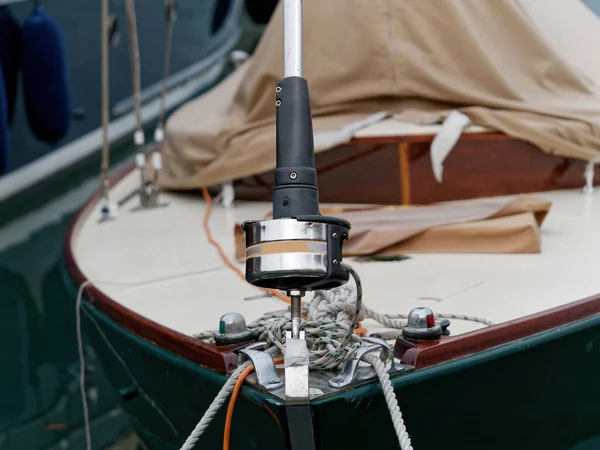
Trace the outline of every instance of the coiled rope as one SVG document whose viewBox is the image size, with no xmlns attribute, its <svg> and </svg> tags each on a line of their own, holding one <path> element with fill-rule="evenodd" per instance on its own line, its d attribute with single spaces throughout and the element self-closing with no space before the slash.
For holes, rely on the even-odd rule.
<svg viewBox="0 0 600 450">
<path fill-rule="evenodd" d="M 406 315 L 390 315 L 378 313 L 362 303 L 362 284 L 358 275 L 350 265 L 344 267 L 350 272 L 355 282 L 327 291 L 316 291 L 314 296 L 307 309 L 308 321 L 302 323 L 301 328 L 305 330 L 307 344 L 309 351 L 309 367 L 313 370 L 331 370 L 339 367 L 351 351 L 363 345 L 362 340 L 354 332 L 358 321 L 364 318 L 370 318 L 389 328 L 402 329 L 406 324 Z M 364 360 L 372 365 L 379 379 L 401 450 L 409 450 L 413 449 L 389 375 L 380 359 L 374 355 L 367 355 Z M 254 331 L 255 339 L 268 343 L 271 354 L 274 348 L 280 353 L 284 351 L 286 331 L 291 330 L 291 323 L 289 315 L 286 311 L 266 314 L 247 326 Z M 449 314 L 439 314 L 438 317 L 466 320 L 488 325 L 493 325 L 488 320 L 472 316 Z M 209 339 L 213 336 L 210 331 L 195 336 L 200 339 Z M 194 447 L 181 447 L 189 449 Z"/>
<path fill-rule="evenodd" d="M 309 320 L 319 320 L 325 317 L 329 317 L 341 322 L 348 322 L 354 309 L 355 299 L 358 295 L 356 286 L 350 283 L 348 283 L 340 287 L 327 291 L 315 291 L 309 310 Z M 409 316 L 405 314 L 383 314 L 376 311 L 363 304 L 360 313 L 360 320 L 371 318 L 385 327 L 400 330 L 406 326 L 406 320 Z M 436 317 L 443 319 L 447 319 L 462 320 L 477 323 L 488 326 L 494 325 L 494 323 L 486 319 L 474 316 L 449 313 L 436 313 Z"/>
<path fill-rule="evenodd" d="M 333 320 L 330 316 L 302 323 L 301 329 L 305 330 L 307 344 L 309 352 L 309 368 L 315 370 L 336 369 L 342 364 L 349 352 L 362 346 L 362 340 L 354 332 L 358 323 L 362 308 L 362 284 L 359 276 L 351 266 L 342 263 L 353 279 L 356 295 L 353 299 L 347 298 L 337 303 L 344 304 L 343 311 L 350 309 L 352 312 L 347 321 Z M 248 325 L 254 332 L 256 338 L 270 346 L 267 351 L 272 355 L 274 351 L 283 353 L 285 342 L 286 331 L 291 330 L 291 321 L 287 314 L 280 315 L 271 313 Z M 412 450 L 408 433 L 404 424 L 390 378 L 380 360 L 376 358 L 378 362 L 372 363 L 381 383 L 382 387 L 398 439 L 402 450 Z M 230 394 L 240 375 L 248 365 L 242 368 L 238 368 L 217 396 L 184 445 L 180 450 L 191 450 L 207 427 L 209 422 L 223 403 L 225 398 Z M 311 303 L 308 308 L 309 317 L 316 315 L 312 309 L 323 302 Z M 212 333 L 208 332 L 195 337 L 207 339 L 212 337 Z M 334 295 L 339 295 L 339 291 L 334 290 Z"/>
<path fill-rule="evenodd" d="M 312 300 L 303 310 L 308 319 L 301 324 L 306 333 L 311 369 L 324 370 L 333 369 L 339 366 L 349 352 L 362 345 L 361 339 L 355 332 L 358 321 L 371 318 L 385 327 L 398 330 L 390 333 L 380 333 L 385 340 L 395 339 L 406 325 L 407 315 L 399 314 L 393 315 L 380 313 L 370 308 L 362 302 L 362 291 L 360 279 L 350 266 L 345 266 L 354 273 L 353 277 L 356 281 L 328 291 L 316 291 Z M 248 328 L 254 331 L 254 338 L 276 348 L 283 354 L 286 331 L 291 330 L 290 316 L 288 311 L 279 311 L 266 314 L 255 321 L 248 324 Z M 494 325 L 491 321 L 473 316 L 445 313 L 437 314 L 437 318 L 443 318 L 469 321 L 489 326 Z M 213 338 L 213 332 L 207 331 L 193 336 L 199 339 L 208 340 Z"/>
<path fill-rule="evenodd" d="M 309 356 L 309 367 L 313 370 L 321 370 L 334 369 L 340 366 L 349 352 L 361 346 L 363 342 L 355 332 L 357 324 L 365 318 L 370 318 L 389 328 L 400 330 L 406 325 L 406 315 L 392 315 L 378 313 L 362 303 L 362 284 L 359 276 L 351 266 L 342 263 L 355 281 L 332 290 L 316 292 L 307 308 L 305 304 L 303 309 L 308 315 L 308 321 L 301 323 L 301 329 L 305 330 Z M 291 321 L 288 311 L 269 312 L 247 326 L 255 332 L 253 337 L 268 344 L 267 352 L 273 356 L 274 352 L 283 353 L 285 342 L 286 331 L 291 330 Z M 366 355 L 364 359 L 372 365 L 379 379 L 401 450 L 413 450 L 410 438 L 405 425 L 391 381 L 383 363 L 374 355 Z M 250 366 L 248 362 L 235 371 L 215 399 L 197 426 L 180 450 L 191 450 L 199 439 L 218 410 L 232 391 L 241 374 Z M 204 227 L 208 240 L 214 246 L 225 263 L 243 279 L 243 274 L 227 257 L 219 243 L 212 237 L 209 222 L 212 200 L 206 188 L 201 189 L 206 203 Z M 471 316 L 450 314 L 438 314 L 438 318 L 448 318 L 466 320 L 488 325 L 494 324 L 486 319 Z M 213 332 L 207 331 L 194 335 L 197 339 L 208 340 L 213 338 Z M 226 426 L 225 435 L 229 432 Z"/>
</svg>

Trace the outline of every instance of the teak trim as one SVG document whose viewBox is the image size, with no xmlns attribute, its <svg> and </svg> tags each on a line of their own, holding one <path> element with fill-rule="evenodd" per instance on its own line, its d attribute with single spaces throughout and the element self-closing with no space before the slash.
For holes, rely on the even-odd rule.
<svg viewBox="0 0 600 450">
<path fill-rule="evenodd" d="M 398 144 L 400 171 L 401 195 L 401 201 L 402 205 L 411 205 L 411 187 L 410 164 L 410 141 L 403 141 Z"/>
<path fill-rule="evenodd" d="M 404 353 L 403 361 L 420 369 L 446 362 L 456 358 L 483 351 L 599 314 L 600 314 L 600 294 L 582 300 L 514 320 L 446 339 L 436 345 L 420 344 Z M 217 347 L 168 328 L 149 319 L 127 308 L 111 298 L 91 284 L 84 290 L 84 298 L 91 305 L 126 330 L 164 349 L 215 371 L 225 373 L 234 369 L 238 363 L 233 347 Z M 74 283 L 79 286 L 88 280 L 78 265 L 73 251 L 75 239 L 83 221 L 91 214 L 98 211 L 100 194 L 96 193 L 89 199 L 72 220 L 64 241 L 64 252 L 67 269 Z M 115 185 L 134 169 L 133 165 L 121 172 L 111 180 L 111 186 Z M 402 146 L 398 150 L 402 154 Z"/>
<path fill-rule="evenodd" d="M 93 285 L 93 279 L 84 291 L 84 298 L 88 303 L 107 316 L 118 325 L 130 332 L 162 348 L 208 368 L 222 373 L 226 373 L 237 368 L 237 356 L 233 351 L 233 347 L 218 347 L 214 344 L 209 344 L 166 327 L 151 320 L 127 308 L 111 298 Z M 68 229 L 64 243 L 64 251 L 66 268 L 77 288 L 88 280 L 78 265 L 73 251 L 74 241 L 84 219 L 94 212 L 99 213 L 98 205 L 101 199 L 100 193 L 96 192 L 81 208 L 73 219 Z M 132 164 L 111 179 L 111 189 L 135 168 Z"/>
<path fill-rule="evenodd" d="M 445 339 L 436 345 L 426 344 L 420 344 L 411 349 L 407 350 L 402 358 L 402 362 L 414 366 L 419 369 L 439 364 L 454 359 L 483 351 L 556 328 L 600 314 L 600 294 L 521 318 Z"/>
</svg>

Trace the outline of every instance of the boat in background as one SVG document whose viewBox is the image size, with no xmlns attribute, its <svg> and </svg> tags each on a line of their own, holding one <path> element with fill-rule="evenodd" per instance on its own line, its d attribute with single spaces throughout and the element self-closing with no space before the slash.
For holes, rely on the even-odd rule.
<svg viewBox="0 0 600 450">
<path fill-rule="evenodd" d="M 307 56 L 305 66 L 313 97 L 314 137 L 321 200 L 326 202 L 427 204 L 433 202 L 581 187 L 587 170 L 588 184 L 600 181 L 594 162 L 600 160 L 600 139 L 592 129 L 598 119 L 597 94 L 600 69 L 581 42 L 600 39 L 597 29 L 600 19 L 578 0 L 567 0 L 575 20 L 582 23 L 577 32 L 559 33 L 556 29 L 557 8 L 528 3 L 526 15 L 539 31 L 523 30 L 525 37 L 540 40 L 540 65 L 560 52 L 565 64 L 551 63 L 560 76 L 541 72 L 528 63 L 529 54 L 510 54 L 506 48 L 518 48 L 512 38 L 500 49 L 493 42 L 473 43 L 467 33 L 442 43 L 427 33 L 421 34 L 400 19 L 391 45 L 378 34 L 361 29 L 342 42 L 338 42 L 332 32 L 312 33 L 306 35 L 307 44 L 320 50 Z M 172 114 L 169 138 L 160 149 L 165 161 L 160 183 L 167 189 L 184 191 L 209 186 L 216 192 L 222 183 L 233 181 L 237 199 L 268 201 L 271 197 L 275 159 L 275 118 L 269 88 L 274 89 L 280 66 L 280 30 L 271 25 L 249 62 L 199 100 L 187 103 Z M 458 38 L 466 42 L 474 63 L 453 66 L 437 55 L 446 52 L 446 58 L 462 59 Z M 358 22 L 352 8 L 339 13 L 339 25 Z M 463 20 L 480 27 L 483 19 L 467 8 Z M 424 44 L 437 46 L 436 58 L 421 50 Z M 412 52 L 402 47 L 400 39 L 417 42 Z M 358 176 L 372 188 L 369 196 L 355 180 Z M 375 24 L 382 10 L 364 11 Z M 565 92 L 571 85 L 577 96 L 574 102 Z M 360 129 L 376 124 L 376 132 L 363 133 Z M 457 35 L 448 24 L 440 33 Z M 499 15 L 507 13 L 498 5 L 493 12 Z M 388 45 L 395 46 L 386 52 L 378 50 Z M 364 64 L 374 68 L 364 72 Z M 428 13 L 423 5 L 420 15 Z M 557 91 L 558 101 L 550 95 Z M 365 174 L 366 164 L 373 168 Z M 482 75 L 475 78 L 470 70 Z"/>
<path fill-rule="evenodd" d="M 600 40 L 600 19 L 578 0 L 564 0 L 550 8 L 539 2 L 400 1 L 358 1 L 346 9 L 347 0 L 303 1 L 307 27 L 304 71 L 291 50 L 289 36 L 280 25 L 295 16 L 278 7 L 253 56 L 213 89 L 179 108 L 168 120 L 165 141 L 147 156 L 162 155 L 162 166 L 153 168 L 158 189 L 148 196 L 146 160 L 143 156 L 91 199 L 75 219 L 65 241 L 65 279 L 85 321 L 87 333 L 138 434 L 149 449 L 244 448 L 295 449 L 366 448 L 430 450 L 452 448 L 588 450 L 600 446 L 600 301 L 597 170 L 600 153 L 600 67 L 581 46 L 582 39 Z M 322 207 L 298 214 L 306 198 L 315 199 L 312 154 L 314 144 Z M 117 214 L 105 215 L 106 199 L 118 206 Z M 285 0 L 295 13 L 301 1 Z M 563 34 L 557 33 L 566 22 L 573 27 Z M 303 306 L 299 297 L 314 289 Z M 354 30 L 338 38 L 343 27 Z M 229 400 L 227 411 L 215 412 Z"/>
<path fill-rule="evenodd" d="M 63 98 L 69 113 L 62 121 L 60 133 L 54 141 L 40 141 L 34 134 L 27 116 L 23 90 L 24 78 L 19 72 L 17 99 L 13 122 L 9 129 L 9 163 L 0 177 L 0 201 L 5 199 L 51 175 L 98 151 L 101 145 L 100 44 L 98 30 L 100 26 L 100 1 L 80 8 L 77 3 L 54 0 L 41 1 L 41 6 L 34 6 L 34 1 L 14 0 L 0 0 L 0 8 L 6 8 L 19 27 L 28 17 L 32 22 L 32 10 L 43 11 L 44 19 L 35 18 L 37 26 L 43 19 L 48 27 L 54 28 L 64 47 L 64 53 L 60 51 L 61 42 L 56 42 L 59 48 L 55 55 L 59 60 L 45 61 L 52 67 L 60 65 L 60 58 L 66 58 L 68 96 Z M 242 31 L 240 17 L 244 7 L 243 0 L 206 0 L 201 2 L 178 0 L 177 5 L 177 18 L 174 29 L 168 88 L 167 104 L 170 109 L 214 85 L 227 70 L 228 55 L 239 40 Z M 164 0 L 146 0 L 139 3 L 137 9 L 143 110 L 142 115 L 145 126 L 155 123 L 158 116 L 168 27 Z M 135 127 L 131 86 L 130 63 L 124 0 L 113 0 L 111 4 L 111 12 L 117 23 L 111 50 L 110 88 L 111 117 L 110 138 L 113 143 L 129 138 Z M 56 120 L 56 116 L 44 117 L 56 110 L 42 103 L 53 100 L 33 96 L 43 113 L 35 115 L 38 122 Z M 49 83 L 49 79 L 34 79 L 41 75 L 34 73 L 28 83 L 34 95 L 42 90 L 40 84 Z M 11 41 L 16 53 L 21 54 L 20 44 Z M 0 128 L 0 134 L 8 130 Z M 118 40 L 119 32 L 124 35 Z"/>
<path fill-rule="evenodd" d="M 600 15 L 600 0 L 582 0 L 589 8 L 597 14 Z"/>
</svg>

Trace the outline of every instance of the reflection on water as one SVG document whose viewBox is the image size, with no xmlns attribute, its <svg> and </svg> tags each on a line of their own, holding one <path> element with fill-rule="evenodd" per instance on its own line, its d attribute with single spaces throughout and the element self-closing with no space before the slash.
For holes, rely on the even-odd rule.
<svg viewBox="0 0 600 450">
<path fill-rule="evenodd" d="M 55 190 L 59 193 L 27 212 L 15 215 L 7 207 L 0 210 L 3 224 L 0 231 L 0 450 L 85 449 L 85 439 L 79 383 L 79 367 L 76 338 L 74 301 L 61 280 L 61 255 L 63 239 L 74 212 L 97 185 L 97 176 L 93 177 L 81 184 Z M 116 395 L 105 379 L 91 348 L 86 346 L 86 386 L 94 449 L 103 449 L 116 442 L 128 429 L 127 419 L 117 406 Z"/>
<path fill-rule="evenodd" d="M 98 186 L 99 156 L 87 164 L 62 175 L 60 180 L 48 181 L 15 199 L 0 204 L 0 450 L 49 450 L 85 449 L 85 435 L 79 386 L 79 366 L 75 322 L 75 301 L 62 282 L 62 246 L 67 229 L 75 213 Z M 129 427 L 126 417 L 117 405 L 117 394 L 108 383 L 91 348 L 84 339 L 86 360 L 86 392 L 90 416 L 93 450 L 137 450 L 141 445 Z M 243 21 L 244 32 L 237 47 L 251 53 L 261 32 L 261 27 L 253 25 L 244 16 Z M 113 171 L 119 171 L 133 149 L 112 150 Z"/>
</svg>

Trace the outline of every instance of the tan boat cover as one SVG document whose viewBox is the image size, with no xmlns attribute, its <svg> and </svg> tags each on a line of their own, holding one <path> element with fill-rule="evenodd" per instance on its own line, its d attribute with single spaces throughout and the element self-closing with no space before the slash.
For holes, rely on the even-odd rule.
<svg viewBox="0 0 600 450">
<path fill-rule="evenodd" d="M 541 253 L 540 228 L 550 209 L 551 203 L 531 195 L 511 197 L 468 200 L 426 206 L 408 207 L 391 206 L 354 210 L 330 209 L 322 213 L 340 216 L 350 221 L 352 226 L 350 239 L 344 244 L 343 252 L 344 256 L 389 255 L 400 255 L 406 253 Z M 245 236 L 239 225 L 234 228 L 234 236 L 236 247 L 236 257 L 240 260 L 245 257 Z"/>
<path fill-rule="evenodd" d="M 578 0 L 304 0 L 304 75 L 310 85 L 317 152 L 325 150 L 340 141 L 335 134 L 372 114 L 384 111 L 416 124 L 438 122 L 454 109 L 466 114 L 473 123 L 498 129 L 511 136 L 531 142 L 544 151 L 562 156 L 591 160 L 600 157 L 600 59 L 595 43 L 600 42 L 600 19 Z M 252 59 L 210 92 L 184 105 L 168 121 L 161 184 L 172 189 L 198 188 L 270 170 L 275 167 L 275 86 L 283 74 L 282 5 L 281 1 Z"/>
</svg>

